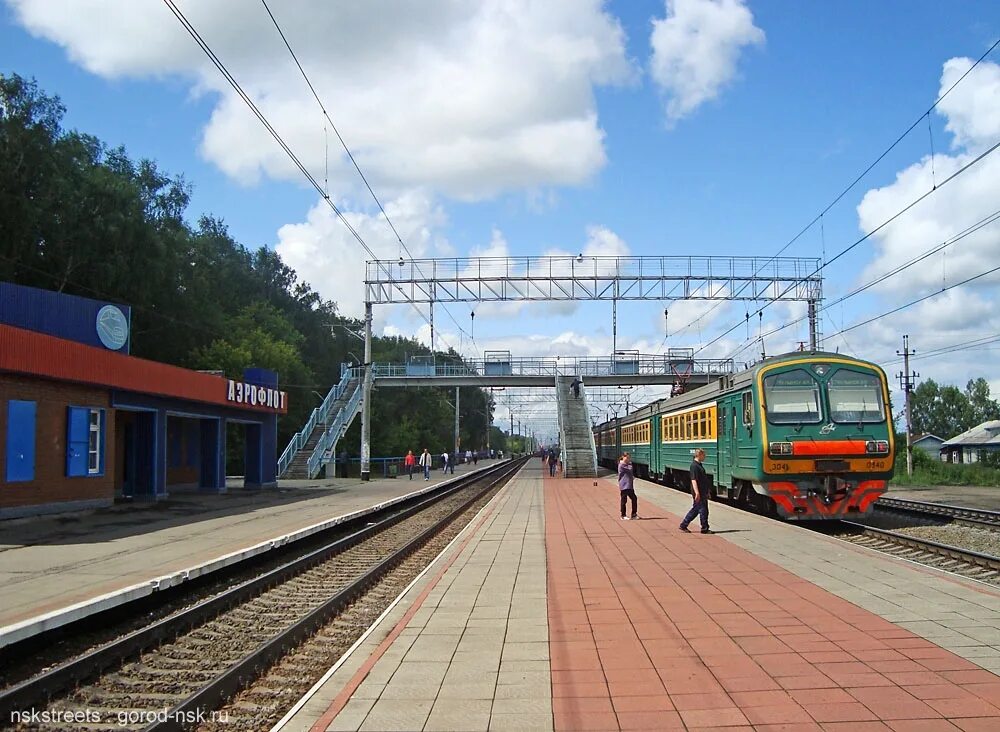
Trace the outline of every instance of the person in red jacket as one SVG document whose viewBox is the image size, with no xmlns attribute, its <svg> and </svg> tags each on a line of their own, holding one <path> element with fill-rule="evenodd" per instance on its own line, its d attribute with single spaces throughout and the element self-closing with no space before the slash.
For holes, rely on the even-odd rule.
<svg viewBox="0 0 1000 732">
<path fill-rule="evenodd" d="M 406 454 L 404 461 L 404 465 L 408 474 L 410 480 L 412 480 L 413 470 L 416 463 L 416 459 L 411 449 Z"/>
</svg>

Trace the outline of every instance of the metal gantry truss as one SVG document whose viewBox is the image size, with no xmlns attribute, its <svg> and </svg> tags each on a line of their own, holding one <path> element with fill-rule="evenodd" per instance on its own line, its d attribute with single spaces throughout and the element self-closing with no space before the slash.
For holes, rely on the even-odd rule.
<svg viewBox="0 0 1000 732">
<path fill-rule="evenodd" d="M 819 258 L 773 257 L 645 256 L 615 257 L 578 255 L 547 257 L 501 257 L 376 261 L 367 262 L 366 300 L 375 304 L 521 301 L 618 300 L 768 300 L 819 301 L 823 295 Z"/>
<path fill-rule="evenodd" d="M 427 379 L 444 386 L 447 379 L 457 384 L 475 378 L 485 385 L 520 384 L 545 376 L 513 375 L 514 363 L 508 363 L 508 374 L 488 373 L 498 365 L 485 360 L 471 375 L 439 374 L 432 359 L 433 372 L 421 377 L 411 374 L 395 377 L 376 373 L 371 351 L 372 309 L 375 304 L 430 304 L 431 352 L 434 348 L 433 307 L 435 303 L 554 301 L 611 301 L 613 310 L 613 342 L 609 373 L 596 363 L 588 381 L 595 385 L 665 382 L 663 375 L 642 372 L 642 359 L 636 360 L 636 371 L 624 374 L 617 369 L 617 301 L 733 300 L 738 301 L 806 301 L 809 306 L 811 346 L 816 348 L 816 306 L 822 298 L 821 261 L 817 258 L 770 257 L 646 256 L 586 256 L 582 254 L 575 256 L 510 257 L 377 260 L 367 262 L 365 285 L 365 345 L 362 418 L 361 477 L 368 480 L 370 467 L 370 407 L 372 387 L 376 378 L 388 385 L 394 378 L 404 385 Z M 521 364 L 546 372 L 548 364 Z M 709 364 L 705 377 L 715 369 Z"/>
</svg>

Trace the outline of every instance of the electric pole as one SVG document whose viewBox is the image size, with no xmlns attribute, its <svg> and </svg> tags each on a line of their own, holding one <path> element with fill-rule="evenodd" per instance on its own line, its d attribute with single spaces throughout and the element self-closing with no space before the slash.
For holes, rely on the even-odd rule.
<svg viewBox="0 0 1000 732">
<path fill-rule="evenodd" d="M 910 371 L 909 358 L 916 351 L 911 351 L 908 346 L 908 335 L 903 335 L 903 352 L 897 351 L 897 355 L 902 355 L 904 359 L 904 370 L 897 375 L 900 384 L 900 388 L 904 391 L 906 428 L 906 454 L 907 474 L 912 478 L 913 470 L 911 416 L 911 394 L 915 380 L 920 374 Z"/>
<path fill-rule="evenodd" d="M 455 387 L 455 406 L 454 429 L 454 455 L 457 456 L 460 448 L 460 433 L 459 414 L 460 394 L 459 387 Z"/>
</svg>

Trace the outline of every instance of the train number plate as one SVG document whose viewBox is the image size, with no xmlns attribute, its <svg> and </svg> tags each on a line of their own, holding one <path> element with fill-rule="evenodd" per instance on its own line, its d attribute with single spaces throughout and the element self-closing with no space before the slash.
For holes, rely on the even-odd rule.
<svg viewBox="0 0 1000 732">
<path fill-rule="evenodd" d="M 836 460 L 822 459 L 815 461 L 816 470 L 822 472 L 841 472 L 848 471 L 850 467 L 848 461 L 842 460 Z"/>
</svg>

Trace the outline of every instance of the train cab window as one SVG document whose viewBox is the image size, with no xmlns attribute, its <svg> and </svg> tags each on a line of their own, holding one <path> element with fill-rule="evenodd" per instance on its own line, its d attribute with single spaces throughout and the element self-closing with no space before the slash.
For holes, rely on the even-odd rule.
<svg viewBox="0 0 1000 732">
<path fill-rule="evenodd" d="M 743 424 L 748 426 L 754 424 L 754 414 L 752 392 L 745 392 L 742 396 L 742 420 Z"/>
<path fill-rule="evenodd" d="M 881 422 L 885 419 L 880 379 L 874 374 L 845 369 L 840 369 L 828 380 L 827 391 L 829 400 L 831 420 L 838 423 L 874 423 Z"/>
<path fill-rule="evenodd" d="M 789 371 L 773 374 L 764 378 L 764 403 L 768 422 L 776 424 L 787 424 L 818 423 L 821 418 L 819 396 L 819 384 L 805 369 L 794 369 Z"/>
</svg>

